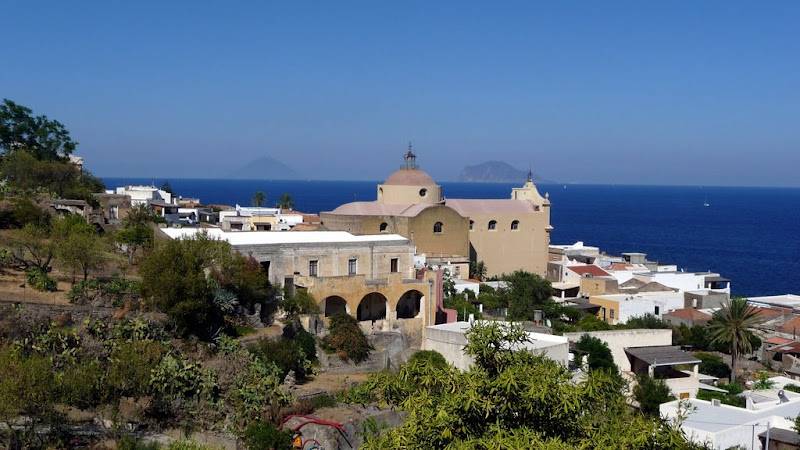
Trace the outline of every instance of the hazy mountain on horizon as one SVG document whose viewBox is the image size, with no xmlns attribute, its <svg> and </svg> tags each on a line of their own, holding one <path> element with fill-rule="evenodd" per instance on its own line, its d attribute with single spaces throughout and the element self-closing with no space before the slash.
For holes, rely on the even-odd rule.
<svg viewBox="0 0 800 450">
<path fill-rule="evenodd" d="M 528 171 L 517 169 L 505 162 L 499 161 L 488 161 L 478 164 L 464 167 L 459 176 L 457 181 L 466 182 L 504 182 L 511 183 L 515 182 L 520 183 L 525 181 L 528 176 Z M 551 181 L 540 178 L 537 174 L 533 174 L 533 181 L 540 183 L 551 183 Z"/>
<path fill-rule="evenodd" d="M 241 179 L 284 179 L 288 180 L 301 178 L 301 176 L 296 170 L 284 163 L 276 159 L 269 156 L 262 156 L 233 171 L 228 174 L 228 178 Z"/>
</svg>

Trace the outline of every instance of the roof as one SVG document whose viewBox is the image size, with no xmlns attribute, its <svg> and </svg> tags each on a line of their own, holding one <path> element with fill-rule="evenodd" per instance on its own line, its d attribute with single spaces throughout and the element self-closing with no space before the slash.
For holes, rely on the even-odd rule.
<svg viewBox="0 0 800 450">
<path fill-rule="evenodd" d="M 731 280 L 727 278 L 717 275 L 714 275 L 710 276 L 706 276 L 705 279 L 706 282 L 730 282 Z"/>
<path fill-rule="evenodd" d="M 761 432 L 758 436 L 765 439 L 768 435 L 771 443 L 778 442 L 795 445 L 800 445 L 800 436 L 797 432 L 785 429 L 779 428 L 770 428 L 769 431 Z"/>
<path fill-rule="evenodd" d="M 765 343 L 774 345 L 778 345 L 787 344 L 791 342 L 793 342 L 792 339 L 785 338 L 777 336 L 774 336 L 764 341 Z"/>
<path fill-rule="evenodd" d="M 677 346 L 651 346 L 649 347 L 629 347 L 625 348 L 626 354 L 653 366 L 668 366 L 680 364 L 697 364 L 702 362 L 688 352 L 682 350 Z"/>
<path fill-rule="evenodd" d="M 567 266 L 566 268 L 582 276 L 589 275 L 593 277 L 599 277 L 610 276 L 610 274 L 596 265 L 585 265 L 581 266 Z"/>
<path fill-rule="evenodd" d="M 386 216 L 414 217 L 429 207 L 437 206 L 434 204 L 421 203 L 411 204 L 387 204 L 375 201 L 366 201 L 364 202 L 352 202 L 341 205 L 329 213 L 331 214 L 344 215 Z"/>
<path fill-rule="evenodd" d="M 742 425 L 765 421 L 772 417 L 796 417 L 800 411 L 800 400 L 795 393 L 787 391 L 785 395 L 790 398 L 790 402 L 769 405 L 759 409 L 753 410 L 722 404 L 714 407 L 711 402 L 694 398 L 674 401 L 662 404 L 660 408 L 662 415 L 668 418 L 672 418 L 680 402 L 680 408 L 684 411 L 688 411 L 688 415 L 682 423 L 683 430 L 687 428 L 709 432 L 716 433 Z M 689 408 L 685 407 L 687 401 Z"/>
<path fill-rule="evenodd" d="M 524 214 L 538 211 L 538 206 L 528 200 L 500 199 L 446 199 L 445 204 L 454 209 L 463 216 L 467 217 L 485 214 L 498 214 L 511 213 Z"/>
<path fill-rule="evenodd" d="M 779 345 L 769 348 L 769 350 L 778 353 L 788 353 L 793 354 L 800 353 L 800 342 L 790 342 L 788 343 Z"/>
<path fill-rule="evenodd" d="M 699 321 L 709 321 L 713 318 L 711 315 L 693 308 L 681 308 L 664 314 L 664 316 L 675 317 L 680 319 L 689 320 L 694 322 Z"/>
<path fill-rule="evenodd" d="M 768 296 L 754 297 L 749 297 L 748 302 L 752 303 L 756 303 L 776 305 L 788 307 L 796 307 L 800 306 L 800 295 L 788 294 L 782 295 Z"/>
<path fill-rule="evenodd" d="M 668 291 L 677 292 L 679 289 L 672 288 L 658 282 L 649 282 L 635 289 L 638 292 L 661 292 Z"/>
<path fill-rule="evenodd" d="M 85 200 L 73 199 L 58 199 L 51 202 L 54 205 L 77 206 L 86 206 L 88 205 L 86 201 Z"/>
<path fill-rule="evenodd" d="M 384 181 L 383 185 L 424 186 L 435 186 L 436 182 L 423 170 L 416 168 L 401 168 L 393 173 Z"/>
<path fill-rule="evenodd" d="M 789 314 L 792 312 L 788 310 L 783 310 L 775 308 L 752 307 L 758 317 L 758 320 L 764 321 L 773 319 L 779 317 L 783 316 L 785 314 Z"/>
<path fill-rule="evenodd" d="M 800 330 L 800 316 L 796 316 L 786 321 L 777 328 L 779 331 L 787 333 L 794 333 L 798 330 Z"/>
<path fill-rule="evenodd" d="M 636 278 L 632 278 L 619 285 L 620 288 L 639 288 L 649 283 L 646 283 Z M 614 265 L 613 263 L 612 266 L 612 270 L 616 270 L 618 269 L 613 269 Z"/>
<path fill-rule="evenodd" d="M 408 239 L 396 234 L 364 235 L 355 235 L 342 231 L 241 231 L 227 232 L 217 228 L 200 229 L 194 228 L 164 228 L 163 232 L 173 239 L 191 238 L 201 233 L 207 233 L 209 237 L 227 241 L 233 246 L 250 245 L 308 244 L 347 243 L 372 243 L 376 242 L 399 243 L 409 243 Z"/>
</svg>

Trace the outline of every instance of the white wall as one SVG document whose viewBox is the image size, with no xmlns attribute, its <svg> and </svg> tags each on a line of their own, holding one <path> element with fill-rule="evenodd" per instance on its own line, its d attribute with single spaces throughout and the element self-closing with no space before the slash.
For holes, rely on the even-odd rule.
<svg viewBox="0 0 800 450">
<path fill-rule="evenodd" d="M 646 283 L 652 281 L 657 282 L 672 288 L 678 289 L 682 292 L 704 289 L 705 283 L 705 278 L 706 274 L 699 274 L 688 272 L 653 272 L 645 274 L 639 274 L 634 277 Z"/>
<path fill-rule="evenodd" d="M 672 329 L 659 329 L 655 330 L 647 329 L 633 329 L 631 330 L 618 330 L 587 332 L 581 332 L 565 333 L 564 336 L 571 342 L 577 342 L 585 334 L 599 339 L 606 343 L 611 351 L 615 363 L 620 370 L 628 373 L 631 369 L 630 363 L 625 353 L 624 348 L 629 347 L 642 347 L 672 345 Z"/>
<path fill-rule="evenodd" d="M 643 316 L 647 314 L 652 314 L 659 318 L 664 314 L 670 311 L 683 308 L 684 304 L 684 297 L 682 293 L 678 292 L 636 295 L 633 300 L 625 301 L 620 301 L 619 323 L 625 323 L 631 318 Z M 659 306 L 659 312 L 655 315 L 655 307 Z"/>
</svg>

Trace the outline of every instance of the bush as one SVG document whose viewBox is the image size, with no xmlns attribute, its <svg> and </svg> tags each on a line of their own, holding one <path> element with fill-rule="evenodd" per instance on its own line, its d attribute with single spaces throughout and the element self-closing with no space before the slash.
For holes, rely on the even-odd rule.
<svg viewBox="0 0 800 450">
<path fill-rule="evenodd" d="M 653 378 L 646 374 L 642 374 L 637 377 L 637 383 L 633 390 L 634 398 L 639 402 L 641 411 L 647 415 L 657 417 L 659 416 L 659 406 L 663 403 L 670 401 L 674 399 L 669 388 L 663 380 Z"/>
<path fill-rule="evenodd" d="M 34 267 L 27 270 L 26 273 L 27 284 L 38 291 L 53 292 L 57 290 L 57 284 L 47 273 L 39 268 Z"/>
<path fill-rule="evenodd" d="M 350 315 L 340 313 L 331 317 L 330 320 L 329 333 L 322 341 L 323 346 L 327 349 L 336 353 L 342 360 L 346 361 L 350 360 L 356 363 L 360 363 L 368 358 L 372 348 L 363 332 L 359 326 L 358 321 Z"/>
<path fill-rule="evenodd" d="M 307 356 L 301 345 L 298 341 L 284 338 L 274 339 L 265 338 L 260 340 L 253 346 L 252 351 L 258 356 L 265 361 L 273 363 L 280 369 L 280 377 L 282 381 L 290 371 L 294 371 L 295 376 L 298 381 L 304 381 L 310 373 L 311 361 Z"/>
<path fill-rule="evenodd" d="M 150 341 L 121 342 L 111 354 L 111 361 L 108 370 L 108 386 L 113 389 L 118 396 L 139 397 L 147 395 L 150 385 L 151 375 L 165 353 L 162 343 Z"/>
<path fill-rule="evenodd" d="M 617 371 L 611 352 L 606 343 L 595 337 L 584 334 L 576 344 L 575 348 L 580 351 L 588 354 L 588 365 L 591 370 L 602 369 L 608 370 L 613 372 Z"/>
<path fill-rule="evenodd" d="M 718 399 L 721 403 L 725 404 L 739 407 L 744 408 L 746 404 L 745 398 L 734 395 L 729 393 L 725 393 L 713 391 L 703 390 L 699 390 L 697 396 L 698 399 L 709 401 L 713 399 Z"/>
<path fill-rule="evenodd" d="M 800 385 L 790 384 L 788 384 L 784 386 L 783 389 L 786 390 L 793 392 L 800 393 Z"/>
<path fill-rule="evenodd" d="M 292 447 L 292 432 L 281 430 L 271 423 L 260 421 L 249 425 L 244 434 L 244 440 L 248 449 L 253 450 L 287 449 Z"/>
<path fill-rule="evenodd" d="M 145 443 L 133 437 L 129 436 L 123 436 L 117 443 L 117 450 L 159 450 L 160 446 L 155 442 Z"/>
<path fill-rule="evenodd" d="M 717 377 L 718 378 L 729 378 L 731 373 L 730 367 L 724 362 L 720 356 L 714 354 L 702 352 L 698 352 L 693 355 L 702 361 L 699 367 L 699 372 L 705 374 Z"/>
<path fill-rule="evenodd" d="M 424 364 L 439 368 L 445 368 L 449 365 L 445 358 L 438 352 L 430 350 L 421 350 L 413 354 L 407 364 Z"/>
<path fill-rule="evenodd" d="M 476 319 L 482 318 L 477 306 L 470 301 L 465 293 L 458 293 L 444 299 L 444 308 L 456 310 L 458 319 L 466 321 L 471 313 Z M 470 290 L 465 292 L 471 292 Z"/>
<path fill-rule="evenodd" d="M 125 299 L 132 298 L 138 298 L 141 289 L 141 285 L 138 281 L 117 277 L 106 280 L 94 279 L 75 283 L 67 294 L 67 299 L 74 304 L 88 304 L 97 301 L 102 301 L 116 307 L 122 306 Z"/>
</svg>

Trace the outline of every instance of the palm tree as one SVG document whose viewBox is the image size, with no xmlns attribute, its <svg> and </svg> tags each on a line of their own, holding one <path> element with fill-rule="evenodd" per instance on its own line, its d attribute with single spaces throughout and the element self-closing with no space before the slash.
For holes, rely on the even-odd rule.
<svg viewBox="0 0 800 450">
<path fill-rule="evenodd" d="M 720 309 L 714 312 L 712 320 L 708 325 L 712 344 L 724 344 L 729 347 L 731 356 L 731 383 L 735 382 L 735 368 L 738 355 L 752 351 L 751 339 L 752 331 L 757 319 L 757 310 L 749 305 L 745 298 L 733 298 Z"/>
<path fill-rule="evenodd" d="M 277 207 L 283 209 L 292 210 L 294 205 L 293 199 L 292 198 L 290 194 L 286 193 L 285 193 L 283 194 L 282 194 L 277 204 Z"/>
<path fill-rule="evenodd" d="M 262 191 L 256 191 L 254 195 L 252 201 L 253 205 L 256 207 L 261 207 L 264 203 L 266 200 L 266 194 Z"/>
</svg>

